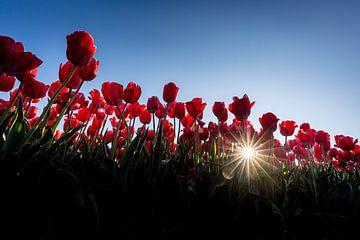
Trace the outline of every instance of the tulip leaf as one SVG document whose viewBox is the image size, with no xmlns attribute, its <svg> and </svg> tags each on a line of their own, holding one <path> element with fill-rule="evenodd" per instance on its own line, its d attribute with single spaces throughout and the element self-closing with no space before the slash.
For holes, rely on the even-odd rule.
<svg viewBox="0 0 360 240">
<path fill-rule="evenodd" d="M 15 114 L 15 112 L 10 112 L 9 115 L 7 115 L 3 122 L 0 126 L 0 133 L 3 137 L 5 132 L 5 131 L 10 121 L 13 117 Z M 4 139 L 5 141 L 5 136 Z"/>
<path fill-rule="evenodd" d="M 19 150 L 19 145 L 20 147 L 24 139 L 25 133 L 25 121 L 23 113 L 23 103 L 21 98 L 20 96 L 18 106 L 16 111 L 16 115 L 14 121 L 11 126 L 7 135 L 6 140 L 4 144 L 3 149 L 6 155 L 14 153 L 14 151 Z"/>
</svg>

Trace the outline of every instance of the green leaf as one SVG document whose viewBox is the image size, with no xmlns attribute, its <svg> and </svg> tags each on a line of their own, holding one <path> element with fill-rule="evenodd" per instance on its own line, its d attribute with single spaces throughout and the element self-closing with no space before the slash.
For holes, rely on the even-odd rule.
<svg viewBox="0 0 360 240">
<path fill-rule="evenodd" d="M 154 173 L 159 171 L 160 169 L 160 163 L 162 159 L 163 148 L 162 141 L 163 123 L 164 122 L 161 122 L 158 133 L 157 140 L 155 145 L 155 149 L 153 157 L 153 169 Z"/>
<path fill-rule="evenodd" d="M 138 134 L 131 142 L 127 148 L 126 148 L 122 157 L 122 161 L 124 166 L 124 169 L 126 169 L 126 171 L 130 168 L 135 151 L 136 152 L 138 144 L 140 140 L 140 134 Z"/>
<path fill-rule="evenodd" d="M 65 142 L 72 138 L 83 126 L 79 126 L 67 132 L 56 141 L 54 142 L 50 148 L 49 148 L 47 152 L 50 154 L 57 148 L 60 144 Z"/>
<path fill-rule="evenodd" d="M 8 116 L 7 115 L 3 122 L 0 126 L 0 133 L 2 137 L 3 135 L 4 134 L 7 127 L 9 123 L 9 122 L 15 114 L 15 112 L 10 112 Z M 4 139 L 5 141 L 5 136 Z"/>
<path fill-rule="evenodd" d="M 16 117 L 7 135 L 6 140 L 3 146 L 3 149 L 6 155 L 10 154 L 17 150 L 24 140 L 25 132 L 25 121 L 22 108 L 23 104 L 21 97 L 19 99 L 19 103 L 16 112 Z"/>
</svg>

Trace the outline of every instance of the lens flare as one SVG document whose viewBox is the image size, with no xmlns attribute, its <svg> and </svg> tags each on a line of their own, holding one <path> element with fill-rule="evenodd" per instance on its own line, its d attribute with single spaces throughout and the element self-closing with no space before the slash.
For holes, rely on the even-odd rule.
<svg viewBox="0 0 360 240">
<path fill-rule="evenodd" d="M 252 147 L 246 147 L 242 149 L 241 150 L 241 157 L 247 160 L 253 160 L 255 158 L 256 152 Z"/>
<path fill-rule="evenodd" d="M 251 179 L 255 178 L 261 174 L 270 177 L 268 173 L 273 166 L 270 162 L 271 157 L 273 153 L 273 149 L 271 147 L 270 141 L 265 139 L 252 136 L 249 134 L 241 134 L 236 140 L 231 149 L 228 150 L 230 153 L 227 161 L 224 163 L 222 172 L 225 179 L 231 179 L 235 177 L 238 179 L 246 179 L 248 182 Z"/>
</svg>

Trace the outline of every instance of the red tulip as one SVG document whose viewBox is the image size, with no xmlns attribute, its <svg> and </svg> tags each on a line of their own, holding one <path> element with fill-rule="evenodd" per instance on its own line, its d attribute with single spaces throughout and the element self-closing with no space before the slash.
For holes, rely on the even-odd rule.
<svg viewBox="0 0 360 240">
<path fill-rule="evenodd" d="M 145 105 L 143 105 L 141 106 L 139 102 L 137 102 L 135 103 L 127 106 L 127 107 L 125 111 L 124 116 L 128 118 L 133 119 L 139 116 L 141 116 L 140 115 L 142 111 L 145 107 Z"/>
<path fill-rule="evenodd" d="M 15 77 L 9 76 L 5 73 L 0 76 L 0 91 L 7 92 L 11 90 L 14 86 L 15 82 Z"/>
<path fill-rule="evenodd" d="M 297 139 L 292 139 L 288 140 L 286 145 L 291 149 L 296 145 L 299 145 L 299 143 Z"/>
<path fill-rule="evenodd" d="M 259 118 L 259 120 L 264 132 L 271 132 L 271 133 L 276 131 L 277 127 L 277 123 L 279 119 L 272 113 L 270 112 L 263 114 L 261 118 Z"/>
<path fill-rule="evenodd" d="M 24 52 L 24 48 L 21 42 L 16 42 L 12 38 L 5 36 L 0 36 L 0 75 L 6 73 L 9 75 L 14 76 L 20 73 L 24 72 L 29 71 L 36 68 L 41 65 L 42 61 L 30 52 Z"/>
<path fill-rule="evenodd" d="M 88 106 L 88 101 L 86 101 L 86 99 L 83 93 L 79 92 L 78 92 L 75 97 L 73 102 L 68 106 L 68 110 L 76 110 L 82 108 L 84 108 Z M 65 107 L 66 103 L 75 95 L 75 92 L 71 92 L 73 93 L 63 93 L 59 94 L 54 103 L 57 103 L 57 111 L 60 113 L 63 107 Z"/>
<path fill-rule="evenodd" d="M 127 86 L 125 90 L 124 91 L 124 100 L 126 103 L 130 103 L 132 104 L 136 102 L 137 102 L 141 95 L 141 87 L 136 84 L 132 82 L 130 82 Z"/>
<path fill-rule="evenodd" d="M 159 109 L 155 112 L 155 116 L 160 119 L 163 119 L 165 117 L 166 113 L 166 109 L 163 104 L 159 103 L 158 108 Z"/>
<path fill-rule="evenodd" d="M 181 119 L 185 116 L 185 107 L 184 103 L 180 102 L 176 102 L 175 106 L 174 107 L 174 114 L 176 118 Z"/>
<path fill-rule="evenodd" d="M 100 108 L 94 113 L 97 115 L 95 115 L 97 119 L 101 121 L 105 120 L 106 116 L 106 114 L 105 109 L 101 108 Z M 92 111 L 93 111 L 95 110 L 91 108 L 93 108 L 93 104 L 92 102 L 89 106 L 90 113 Z"/>
<path fill-rule="evenodd" d="M 92 36 L 88 33 L 84 31 L 76 31 L 71 34 L 67 36 L 67 47 L 66 54 L 69 61 L 73 64 L 77 66 L 83 67 L 87 65 L 93 56 L 96 50 L 96 46 L 94 45 L 94 41 Z"/>
<path fill-rule="evenodd" d="M 250 101 L 247 95 L 246 94 L 240 99 L 234 95 L 233 99 L 233 103 L 229 104 L 228 109 L 229 107 L 229 111 L 235 115 L 236 119 L 242 121 L 247 119 L 251 112 L 251 108 L 254 106 L 255 102 L 250 103 Z"/>
<path fill-rule="evenodd" d="M 323 149 L 322 151 L 321 145 L 317 144 L 315 144 L 314 147 L 314 154 L 317 161 L 319 161 L 319 162 L 324 160 L 323 153 Z"/>
<path fill-rule="evenodd" d="M 149 124 L 151 121 L 151 114 L 146 108 L 144 109 L 143 110 L 140 115 L 140 122 L 143 124 Z"/>
<path fill-rule="evenodd" d="M 185 139 L 183 140 L 189 140 L 189 141 L 194 137 L 194 133 L 195 134 L 193 129 L 189 127 L 185 127 L 183 130 L 183 135 L 181 136 Z"/>
<path fill-rule="evenodd" d="M 200 115 L 201 115 L 204 110 L 206 106 L 206 103 L 202 103 L 202 98 L 194 98 L 192 101 L 186 102 L 186 109 L 190 115 L 191 116 L 195 119 L 198 119 Z"/>
<path fill-rule="evenodd" d="M 315 137 L 315 142 L 319 144 L 320 145 L 324 145 L 329 142 L 330 142 L 330 137 L 329 133 L 326 132 L 322 130 L 320 130 L 316 132 Z"/>
<path fill-rule="evenodd" d="M 148 131 L 146 140 L 149 141 L 153 141 L 155 137 L 155 133 L 154 130 L 150 129 Z"/>
<path fill-rule="evenodd" d="M 303 150 L 301 146 L 297 145 L 296 145 L 292 147 L 292 152 L 297 155 L 301 155 L 303 152 Z"/>
<path fill-rule="evenodd" d="M 355 141 L 352 137 L 348 136 L 341 135 L 337 135 L 333 138 L 335 138 L 335 143 L 336 141 L 335 147 L 341 148 L 342 150 L 347 151 L 354 150 L 355 148 L 355 144 L 356 144 L 358 140 L 356 139 Z"/>
<path fill-rule="evenodd" d="M 29 119 L 34 119 L 32 118 L 36 117 L 37 111 L 38 113 L 38 108 L 35 106 L 30 106 L 29 109 L 26 114 L 26 118 Z"/>
<path fill-rule="evenodd" d="M 4 113 L 10 102 L 0 98 L 0 115 L 4 114 Z"/>
<path fill-rule="evenodd" d="M 309 129 L 305 131 L 301 130 L 300 129 L 296 136 L 297 140 L 298 140 L 302 147 L 306 147 L 306 148 L 310 147 L 311 148 L 315 143 L 315 135 L 316 131 L 313 129 Z"/>
<path fill-rule="evenodd" d="M 60 88 L 61 84 L 60 80 L 58 80 L 52 83 L 51 84 L 48 92 L 48 96 L 51 98 L 57 89 Z M 68 88 L 65 87 L 61 90 L 60 94 L 63 93 L 67 93 L 69 91 Z"/>
<path fill-rule="evenodd" d="M 328 155 L 330 159 L 334 158 L 337 156 L 338 150 L 336 148 L 332 148 L 328 150 Z"/>
<path fill-rule="evenodd" d="M 284 136 L 290 136 L 294 134 L 294 131 L 297 126 L 295 122 L 290 120 L 286 120 L 288 121 L 282 121 L 280 125 L 279 123 L 280 133 Z"/>
<path fill-rule="evenodd" d="M 226 108 L 224 102 L 215 102 L 212 108 L 212 110 L 215 116 L 217 117 L 218 121 L 223 122 L 227 121 L 228 115 L 227 109 Z"/>
<path fill-rule="evenodd" d="M 353 160 L 354 160 L 354 153 L 350 151 L 343 150 L 339 150 L 337 156 L 338 159 L 340 164 L 343 164 L 345 167 L 347 163 Z"/>
<path fill-rule="evenodd" d="M 70 118 L 70 121 L 68 120 L 68 116 L 66 116 L 64 121 L 63 130 L 66 131 L 66 130 L 71 129 L 78 127 L 82 125 L 82 123 L 75 118 Z M 69 124 L 70 123 L 70 126 Z"/>
<path fill-rule="evenodd" d="M 199 130 L 199 136 L 200 140 L 205 141 L 207 140 L 209 136 L 209 132 L 208 128 L 206 128 L 200 127 Z"/>
<path fill-rule="evenodd" d="M 310 124 L 308 123 L 303 123 L 300 125 L 300 129 L 304 131 L 308 131 L 306 130 L 310 129 Z"/>
<path fill-rule="evenodd" d="M 52 126 L 56 121 L 58 117 L 58 113 L 56 109 L 56 107 L 51 107 L 50 110 L 50 114 L 47 124 L 47 126 Z"/>
<path fill-rule="evenodd" d="M 157 96 L 153 96 L 149 98 L 148 99 L 147 104 L 147 108 L 150 113 L 155 113 L 158 109 L 159 104 L 160 104 L 159 100 Z"/>
<path fill-rule="evenodd" d="M 75 114 L 77 120 L 83 123 L 87 122 L 90 118 L 91 117 L 91 113 L 88 108 L 83 108 L 79 110 L 77 114 Z"/>
<path fill-rule="evenodd" d="M 171 118 L 175 118 L 175 114 L 174 110 L 175 108 L 176 102 L 170 102 L 172 103 L 168 104 L 168 117 Z"/>
<path fill-rule="evenodd" d="M 208 123 L 208 129 L 210 132 L 212 136 L 217 136 L 218 132 L 218 125 L 215 123 L 211 121 Z"/>
<path fill-rule="evenodd" d="M 360 145 L 355 145 L 354 152 L 356 159 L 357 163 L 360 159 Z"/>
<path fill-rule="evenodd" d="M 61 83 L 64 83 L 68 77 L 70 73 L 72 68 L 73 68 L 73 64 L 69 61 L 64 64 L 60 64 L 59 69 L 59 79 Z M 69 82 L 67 83 L 66 87 L 74 89 L 80 88 L 79 87 L 82 81 L 82 79 L 80 78 L 78 69 L 76 69 L 73 74 Z"/>
<path fill-rule="evenodd" d="M 94 58 L 92 58 L 87 66 L 81 67 L 78 69 L 78 73 L 81 79 L 86 81 L 90 81 L 94 79 L 95 79 L 96 76 L 98 72 L 99 65 L 99 61 Z"/>
<path fill-rule="evenodd" d="M 105 100 L 107 103 L 108 104 L 112 106 L 118 106 L 122 103 L 123 95 L 123 86 L 120 84 L 113 82 L 105 82 L 102 84 L 102 88 L 101 90 Z"/>
<path fill-rule="evenodd" d="M 19 81 L 24 83 L 36 79 L 37 74 L 38 72 L 38 68 L 34 68 L 34 69 L 29 71 L 23 72 L 17 74 L 16 77 Z"/>
<path fill-rule="evenodd" d="M 105 109 L 105 113 L 108 115 L 112 115 L 115 110 L 115 107 L 113 106 L 109 106 L 111 105 L 106 104 Z"/>
<path fill-rule="evenodd" d="M 23 92 L 22 92 L 25 97 L 28 97 L 32 99 L 36 99 L 45 97 L 48 89 L 49 89 L 49 86 L 43 83 L 36 80 L 32 80 L 34 81 L 26 82 L 23 86 Z"/>
<path fill-rule="evenodd" d="M 35 122 L 38 121 L 39 117 L 38 116 L 31 119 L 28 119 L 29 124 L 31 127 L 34 126 Z M 46 125 L 49 126 L 50 126 L 50 125 Z M 49 124 L 49 122 L 47 123 Z"/>
<path fill-rule="evenodd" d="M 175 84 L 176 83 L 170 82 L 164 86 L 163 94 L 163 98 L 166 103 L 170 103 L 175 101 L 178 93 L 179 89 Z"/>
<path fill-rule="evenodd" d="M 106 105 L 106 101 L 104 99 L 101 95 L 100 91 L 96 89 L 94 89 L 89 92 L 89 99 L 93 100 L 89 107 L 89 109 L 92 113 L 96 113 L 97 112 Z"/>
<path fill-rule="evenodd" d="M 17 52 L 17 49 L 15 40 L 9 37 L 5 36 L 0 36 L 0 71 L 2 71 L 3 70 L 5 66 L 9 65 L 9 63 L 11 63 L 16 56 Z M 1 72 L 0 73 L 1 74 L 5 71 Z"/>
<path fill-rule="evenodd" d="M 191 128 L 194 124 L 195 123 L 195 119 L 188 114 L 187 114 L 182 118 L 181 119 L 181 124 L 186 128 Z"/>
</svg>

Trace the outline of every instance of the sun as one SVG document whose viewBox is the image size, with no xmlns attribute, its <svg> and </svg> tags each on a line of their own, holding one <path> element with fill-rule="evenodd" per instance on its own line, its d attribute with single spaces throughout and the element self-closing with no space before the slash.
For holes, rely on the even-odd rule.
<svg viewBox="0 0 360 240">
<path fill-rule="evenodd" d="M 255 149 L 251 147 L 245 147 L 241 149 L 240 153 L 241 157 L 247 160 L 254 160 L 256 153 Z"/>
<path fill-rule="evenodd" d="M 238 178 L 245 179 L 249 181 L 259 176 L 259 174 L 263 174 L 268 175 L 267 169 L 271 168 L 272 166 L 269 161 L 269 157 L 271 153 L 271 149 L 264 147 L 270 145 L 265 139 L 261 138 L 256 138 L 247 134 L 242 134 L 236 138 L 236 139 L 231 150 L 231 154 L 227 162 L 224 163 L 222 172 L 224 177 L 227 179 Z"/>
</svg>

